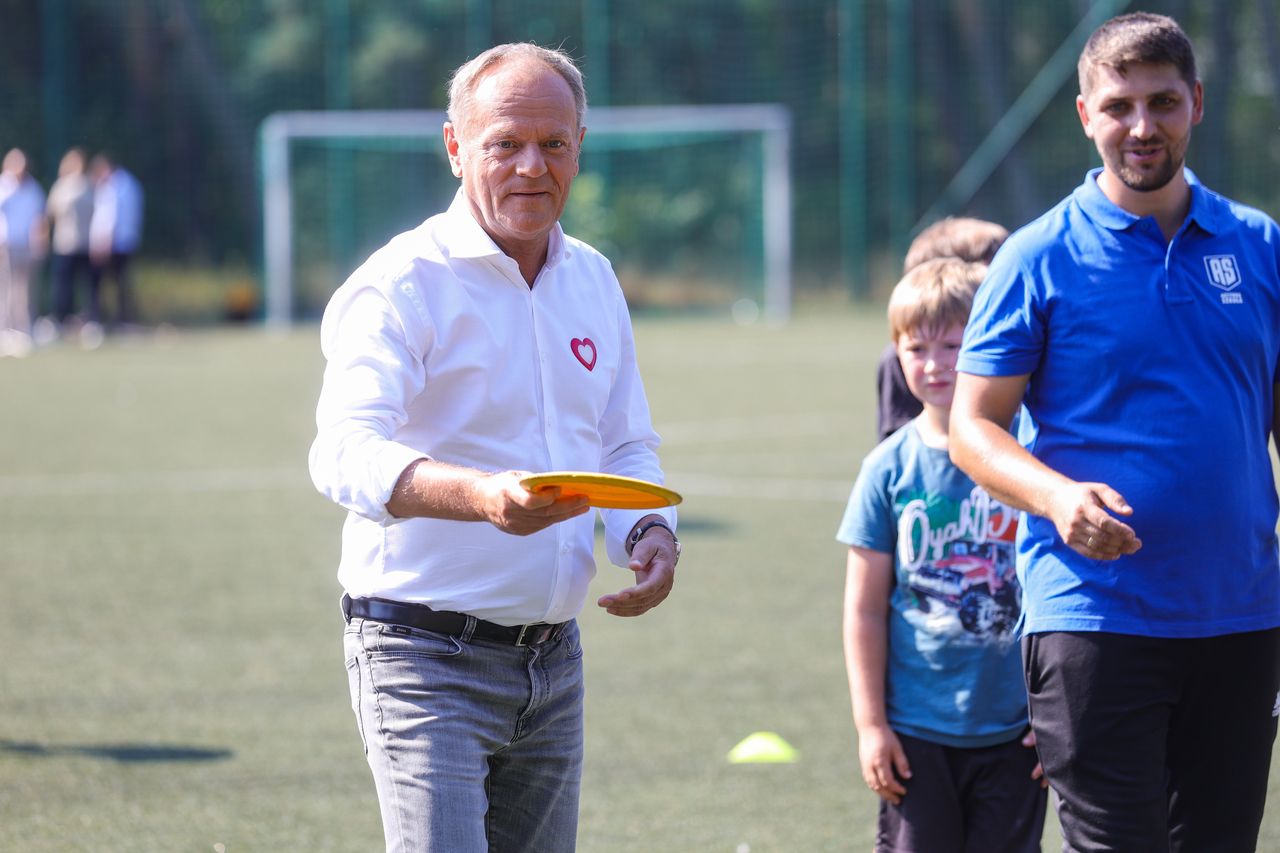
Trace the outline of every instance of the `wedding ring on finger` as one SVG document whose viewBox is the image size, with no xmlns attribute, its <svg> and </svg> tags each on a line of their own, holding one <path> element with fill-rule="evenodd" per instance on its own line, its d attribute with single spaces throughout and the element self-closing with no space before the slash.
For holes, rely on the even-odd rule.
<svg viewBox="0 0 1280 853">
<path fill-rule="evenodd" d="M 1095 541 L 1093 536 L 1089 536 L 1086 541 L 1087 547 L 1092 548 L 1094 547 Z"/>
</svg>

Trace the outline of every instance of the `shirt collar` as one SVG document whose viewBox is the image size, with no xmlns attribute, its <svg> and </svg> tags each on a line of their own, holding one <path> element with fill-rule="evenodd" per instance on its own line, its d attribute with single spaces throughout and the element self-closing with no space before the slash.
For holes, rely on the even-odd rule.
<svg viewBox="0 0 1280 853">
<path fill-rule="evenodd" d="M 1191 189 L 1191 206 L 1188 216 L 1188 221 L 1194 222 L 1199 228 L 1210 234 L 1216 234 L 1222 230 L 1221 213 L 1215 194 L 1210 191 L 1201 184 L 1197 176 L 1189 169 L 1184 168 L 1187 181 Z"/>
<path fill-rule="evenodd" d="M 484 230 L 474 216 L 469 201 L 462 188 L 458 189 L 446 213 L 446 242 L 451 256 L 461 258 L 480 258 L 506 255 Z M 544 268 L 552 268 L 568 257 L 568 250 L 561 225 L 557 222 L 550 233 L 547 257 Z"/>
<path fill-rule="evenodd" d="M 1103 168 L 1096 168 L 1089 171 L 1084 181 L 1074 194 L 1075 200 L 1090 219 L 1108 229 L 1118 231 L 1124 230 L 1142 218 L 1123 209 L 1107 198 L 1098 185 L 1098 178 Z M 1187 219 L 1208 233 L 1217 233 L 1218 217 L 1211 194 L 1201 183 L 1193 171 L 1184 166 L 1184 175 L 1191 192 L 1191 204 Z"/>
</svg>

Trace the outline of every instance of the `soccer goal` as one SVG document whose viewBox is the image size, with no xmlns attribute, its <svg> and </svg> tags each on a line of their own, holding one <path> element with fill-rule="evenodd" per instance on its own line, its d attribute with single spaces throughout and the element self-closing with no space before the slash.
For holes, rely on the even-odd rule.
<svg viewBox="0 0 1280 853">
<path fill-rule="evenodd" d="M 563 220 L 567 232 L 593 245 L 611 259 L 633 308 L 680 311 L 731 311 L 738 317 L 785 321 L 791 307 L 791 228 L 790 115 L 784 107 L 773 105 L 722 105 L 718 106 L 590 107 L 582 161 Z M 317 111 L 273 113 L 260 129 L 260 160 L 263 197 L 265 320 L 276 329 L 319 314 L 332 291 L 374 249 L 447 206 L 459 186 L 449 169 L 442 139 L 443 111 Z"/>
</svg>

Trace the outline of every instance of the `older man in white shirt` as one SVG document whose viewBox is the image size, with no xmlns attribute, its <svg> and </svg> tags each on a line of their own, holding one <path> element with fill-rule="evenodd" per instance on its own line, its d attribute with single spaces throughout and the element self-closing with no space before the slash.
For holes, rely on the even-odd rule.
<svg viewBox="0 0 1280 853">
<path fill-rule="evenodd" d="M 461 67 L 453 78 L 444 141 L 461 189 L 449 209 L 376 252 L 334 295 L 321 326 L 327 363 L 309 466 L 317 488 L 348 510 L 338 577 L 344 587 L 345 648 L 353 705 L 380 799 L 387 850 L 573 849 L 582 758 L 582 666 L 576 621 L 593 574 L 593 519 L 583 499 L 527 491 L 519 481 L 532 470 L 589 470 L 662 481 L 626 304 L 609 262 L 592 248 L 564 234 L 558 222 L 578 167 L 586 99 L 580 74 L 565 54 L 520 43 L 494 48 Z M 635 585 L 597 601 L 612 615 L 637 616 L 662 602 L 671 590 L 678 553 L 674 511 L 607 510 L 603 512 L 609 559 L 635 572 Z"/>
</svg>

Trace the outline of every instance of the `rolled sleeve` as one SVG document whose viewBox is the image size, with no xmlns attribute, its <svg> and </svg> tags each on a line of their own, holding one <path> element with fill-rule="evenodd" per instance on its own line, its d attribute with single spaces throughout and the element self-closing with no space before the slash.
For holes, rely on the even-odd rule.
<svg viewBox="0 0 1280 853">
<path fill-rule="evenodd" d="M 406 323 L 415 319 L 392 300 L 395 290 L 356 286 L 332 301 L 321 324 L 321 341 L 327 364 L 316 416 L 317 434 L 309 453 L 309 470 L 318 491 L 350 511 L 385 526 L 402 521 L 388 512 L 385 506 L 403 471 L 413 462 L 431 456 L 423 449 L 412 447 L 396 439 L 397 433 L 405 423 L 407 402 L 421 392 L 425 378 L 422 355 L 407 343 Z"/>
</svg>

